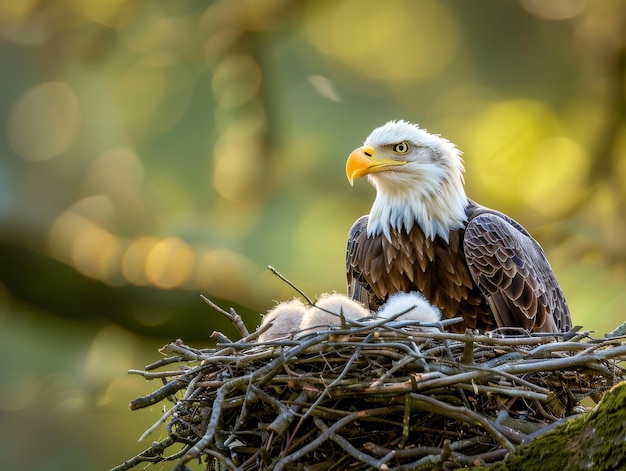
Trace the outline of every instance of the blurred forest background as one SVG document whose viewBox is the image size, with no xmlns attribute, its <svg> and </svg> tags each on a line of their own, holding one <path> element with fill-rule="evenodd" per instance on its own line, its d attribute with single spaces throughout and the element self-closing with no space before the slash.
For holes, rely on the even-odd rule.
<svg viewBox="0 0 626 471">
<path fill-rule="evenodd" d="M 483 204 L 502 210 L 523 223 L 542 243 L 568 298 L 575 323 L 604 334 L 624 320 L 626 265 L 626 6 L 622 0 L 445 0 L 296 0 L 0 0 L 0 370 L 0 469 L 52 470 L 113 467 L 148 446 L 136 438 L 161 415 L 159 409 L 130 413 L 126 402 L 159 387 L 125 372 L 159 359 L 156 348 L 177 337 L 198 347 L 210 346 L 209 334 L 216 329 L 234 337 L 236 331 L 199 299 L 201 292 L 226 308 L 234 306 L 252 330 L 259 322 L 259 313 L 297 294 L 265 268 L 270 263 L 310 295 L 345 290 L 344 255 L 347 232 L 354 219 L 368 211 L 375 191 L 362 180 L 350 189 L 344 174 L 346 156 L 377 126 L 391 119 L 409 119 L 457 144 L 464 153 L 468 194 Z"/>
</svg>

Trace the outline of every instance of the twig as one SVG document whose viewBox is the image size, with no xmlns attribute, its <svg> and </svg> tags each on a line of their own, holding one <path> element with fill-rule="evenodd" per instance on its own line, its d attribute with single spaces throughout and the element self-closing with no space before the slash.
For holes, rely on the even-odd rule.
<svg viewBox="0 0 626 471">
<path fill-rule="evenodd" d="M 126 471 L 143 462 L 151 461 L 156 462 L 161 461 L 164 451 L 175 442 L 174 441 L 173 437 L 169 436 L 162 440 L 163 441 L 153 443 L 151 447 L 148 448 L 134 457 L 111 469 L 110 471 Z"/>
<path fill-rule="evenodd" d="M 339 420 L 329 427 L 314 440 L 303 446 L 291 454 L 284 457 L 277 462 L 274 469 L 277 471 L 283 470 L 284 466 L 297 460 L 317 448 L 320 444 L 329 439 L 331 435 L 346 425 L 357 420 L 367 417 L 373 417 L 379 415 L 391 414 L 398 411 L 404 410 L 404 406 L 390 406 L 386 407 L 355 412 Z"/>
<path fill-rule="evenodd" d="M 371 334 L 360 344 L 358 345 L 353 354 L 352 354 L 341 372 L 338 377 L 333 380 L 324 390 L 303 416 L 300 421 L 302 423 L 310 414 L 314 410 L 316 406 L 320 404 L 324 398 L 328 395 L 331 389 L 341 382 L 341 381 L 349 371 L 361 352 L 361 348 L 365 345 L 367 340 L 374 336 Z"/>
<path fill-rule="evenodd" d="M 130 369 L 126 372 L 129 374 L 138 375 L 147 379 L 170 378 L 168 377 L 179 376 L 181 373 L 181 371 L 172 371 L 174 370 L 169 371 L 151 372 L 143 370 Z"/>
<path fill-rule="evenodd" d="M 150 406 L 159 402 L 165 398 L 172 395 L 177 392 L 177 391 L 186 387 L 189 382 L 185 379 L 175 379 L 168 382 L 162 387 L 156 391 L 146 396 L 140 397 L 129 402 L 129 410 L 136 410 Z"/>
<path fill-rule="evenodd" d="M 155 430 L 161 425 L 165 423 L 165 422 L 175 411 L 177 404 L 176 404 L 170 408 L 150 427 L 139 437 L 138 442 L 142 441 Z"/>
<path fill-rule="evenodd" d="M 171 356 L 173 357 L 169 357 L 161 359 L 151 364 L 144 367 L 145 372 L 146 371 L 151 371 L 151 370 L 159 368 L 166 365 L 179 362 L 183 360 L 183 358 L 179 356 Z"/>
<path fill-rule="evenodd" d="M 291 407 L 281 412 L 273 422 L 267 426 L 268 430 L 275 433 L 278 436 L 282 435 L 290 424 L 292 423 L 297 413 L 301 410 L 302 406 L 298 404 L 308 400 L 309 396 L 308 391 L 304 390 L 299 393 L 299 394 L 294 403 Z"/>
<path fill-rule="evenodd" d="M 515 448 L 508 438 L 504 436 L 498 428 L 484 417 L 474 412 L 462 407 L 451 406 L 431 397 L 424 395 L 415 393 L 411 393 L 411 397 L 413 401 L 413 405 L 420 409 L 438 413 L 446 417 L 473 425 L 478 424 L 491 434 L 501 445 L 511 453 L 515 453 Z M 517 443 L 521 443 L 521 437 Z"/>
<path fill-rule="evenodd" d="M 231 306 L 230 312 L 226 311 L 213 302 L 208 298 L 201 294 L 201 299 L 215 310 L 226 317 L 237 329 L 242 338 L 248 337 L 249 333 L 246 327 L 241 318 Z"/>
<path fill-rule="evenodd" d="M 315 304 L 304 292 L 293 283 L 286 278 L 272 266 L 268 265 L 267 267 L 273 274 L 286 283 L 303 297 L 307 301 L 310 306 L 314 306 Z"/>
<path fill-rule="evenodd" d="M 377 459 L 367 454 L 362 452 L 350 444 L 350 442 L 337 433 L 330 433 L 329 438 L 339 445 L 344 451 L 359 461 L 368 465 L 378 470 L 384 463 Z M 313 420 L 314 424 L 324 433 L 330 429 L 320 418 L 316 417 Z"/>
</svg>

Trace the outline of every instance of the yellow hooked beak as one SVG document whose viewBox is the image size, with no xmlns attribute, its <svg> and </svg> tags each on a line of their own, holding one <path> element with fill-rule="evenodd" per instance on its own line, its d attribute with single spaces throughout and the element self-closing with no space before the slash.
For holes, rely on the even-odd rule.
<svg viewBox="0 0 626 471">
<path fill-rule="evenodd" d="M 385 171 L 389 166 L 396 166 L 406 164 L 406 162 L 388 158 L 377 159 L 375 155 L 375 151 L 373 147 L 369 146 L 363 146 L 354 150 L 349 156 L 346 165 L 346 174 L 349 182 L 352 186 L 354 179 L 362 177 L 368 174 Z"/>
</svg>

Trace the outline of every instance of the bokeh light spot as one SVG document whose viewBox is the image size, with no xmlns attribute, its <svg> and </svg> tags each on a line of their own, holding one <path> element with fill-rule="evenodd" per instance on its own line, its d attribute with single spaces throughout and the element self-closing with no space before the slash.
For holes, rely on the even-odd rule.
<svg viewBox="0 0 626 471">
<path fill-rule="evenodd" d="M 575 17 L 583 13 L 587 7 L 587 0 L 551 0 L 547 1 L 543 0 L 521 0 L 521 6 L 533 15 L 544 20 L 567 20 Z"/>
<path fill-rule="evenodd" d="M 103 195 L 94 195 L 80 200 L 56 219 L 49 230 L 48 243 L 51 253 L 58 259 L 71 264 L 85 275 L 105 281 L 113 281 L 119 270 L 121 242 L 116 235 L 103 228 L 110 224 L 115 215 L 115 210 L 109 198 Z"/>
<path fill-rule="evenodd" d="M 121 265 L 122 274 L 126 280 L 132 284 L 141 286 L 149 284 L 146 274 L 145 266 L 148 255 L 152 249 L 160 240 L 155 237 L 141 237 L 130 244 L 127 248 L 122 258 L 122 267 Z"/>
<path fill-rule="evenodd" d="M 0 34 L 10 41 L 22 45 L 39 45 L 48 39 L 53 29 L 47 21 L 47 14 L 40 9 L 34 9 L 37 0 L 12 1 L 10 0 L 0 0 Z"/>
<path fill-rule="evenodd" d="M 266 125 L 267 125 L 265 108 L 261 100 L 254 100 L 245 104 L 245 113 L 235 113 L 231 110 L 223 107 L 216 107 L 214 112 L 215 130 L 221 134 L 230 132 L 238 135 L 240 139 L 249 139 L 262 134 L 266 131 Z"/>
<path fill-rule="evenodd" d="M 363 75 L 383 82 L 410 81 L 432 76 L 448 64 L 453 57 L 458 45 L 458 28 L 454 19 L 444 4 L 432 1 L 422 1 L 418 3 L 407 0 L 392 2 L 381 2 L 374 0 L 343 0 L 331 12 L 310 10 L 306 18 L 306 29 L 309 41 L 323 53 L 340 60 Z"/>
<path fill-rule="evenodd" d="M 150 119 L 161 101 L 165 90 L 165 83 L 162 66 L 154 64 L 148 56 L 130 67 L 122 76 L 116 86 L 115 93 L 121 117 L 133 132 L 139 134 L 146 132 Z"/>
<path fill-rule="evenodd" d="M 325 290 L 343 290 L 345 286 L 345 243 L 351 220 L 353 220 L 356 213 L 355 209 L 349 205 L 337 204 L 339 198 L 335 196 L 319 197 L 316 202 L 305 209 L 294 227 L 294 238 L 295 242 L 294 253 L 298 253 L 297 264 L 304 264 L 312 269 L 326 274 L 324 278 Z"/>
<path fill-rule="evenodd" d="M 244 256 L 231 250 L 225 249 L 208 250 L 199 257 L 196 273 L 197 284 L 200 289 L 206 289 L 213 293 L 217 293 L 225 298 L 236 299 L 239 297 L 241 292 L 247 292 L 250 282 L 258 275 L 258 270 L 255 264 L 250 260 Z"/>
<path fill-rule="evenodd" d="M 120 28 L 118 36 L 122 44 L 128 48 L 135 51 L 146 53 L 153 51 L 166 51 L 171 45 L 176 43 L 177 39 L 177 35 L 183 25 L 176 24 L 175 18 L 166 16 L 161 6 L 156 2 L 149 2 L 143 5 L 141 16 L 140 14 L 134 19 L 132 28 Z"/>
<path fill-rule="evenodd" d="M 38 2 L 38 0 L 24 0 L 20 1 L 2 0 L 0 3 L 0 17 L 5 21 L 21 21 L 30 14 Z"/>
<path fill-rule="evenodd" d="M 160 288 L 169 289 L 181 286 L 188 280 L 191 275 L 195 262 L 195 256 L 193 251 L 190 246 L 183 241 L 175 237 L 171 237 L 160 241 L 152 247 L 147 256 L 145 267 L 146 278 L 152 284 Z"/>
<path fill-rule="evenodd" d="M 226 57 L 217 67 L 214 73 L 211 86 L 220 107 L 233 108 L 244 104 L 252 99 L 259 91 L 262 78 L 260 68 L 252 56 L 247 54 L 234 54 Z"/>
<path fill-rule="evenodd" d="M 580 145 L 571 139 L 562 136 L 558 136 L 539 142 L 530 156 L 529 161 L 525 169 L 527 173 L 518 177 L 523 181 L 532 181 L 533 185 L 524 185 L 522 194 L 535 210 L 547 216 L 555 217 L 579 203 L 585 192 L 589 167 L 588 155 Z"/>
<path fill-rule="evenodd" d="M 90 221 L 95 222 L 103 226 L 107 226 L 114 220 L 116 213 L 114 206 L 110 198 L 104 195 L 99 194 L 97 195 L 89 196 L 82 199 L 77 202 L 72 206 L 71 211 Z"/>
<path fill-rule="evenodd" d="M 77 389 L 72 390 L 67 390 L 62 393 L 58 399 L 58 401 L 54 408 L 54 412 L 63 415 L 65 418 L 68 414 L 75 413 L 79 413 L 83 412 L 88 404 L 87 396 L 84 391 Z"/>
<path fill-rule="evenodd" d="M 79 271 L 87 276 L 105 281 L 112 281 L 118 273 L 121 256 L 120 240 L 113 234 L 103 229 L 95 224 L 90 224 L 74 235 L 71 252 L 71 257 L 72 265 Z"/>
<path fill-rule="evenodd" d="M 118 27 L 128 16 L 128 10 L 127 4 L 130 0 L 72 0 L 67 2 L 78 12 L 86 18 L 94 22 L 102 24 L 111 27 Z"/>
<path fill-rule="evenodd" d="M 258 144 L 253 138 L 245 139 L 235 133 L 230 133 L 222 136 L 214 146 L 214 167 L 213 180 L 216 191 L 225 198 L 232 201 L 236 201 L 248 196 L 258 190 L 256 182 L 262 172 Z"/>
<path fill-rule="evenodd" d="M 230 20 L 241 28 L 246 30 L 257 31 L 274 31 L 283 28 L 290 16 L 282 13 L 290 8 L 290 0 L 241 0 L 236 3 L 234 7 L 229 8 L 230 14 Z"/>
<path fill-rule="evenodd" d="M 119 372 L 129 369 L 134 365 L 135 357 L 135 337 L 121 328 L 112 324 L 109 324 L 101 329 L 94 338 L 85 359 L 83 374 L 86 381 L 91 384 L 98 387 L 106 385 L 113 379 L 119 376 Z"/>
<path fill-rule="evenodd" d="M 84 217 L 69 209 L 63 213 L 55 220 L 50 229 L 48 239 L 48 244 L 51 254 L 56 258 L 67 263 L 71 263 L 71 252 L 72 244 L 76 234 L 88 228 L 92 223 Z"/>
<path fill-rule="evenodd" d="M 562 134 L 560 122 L 554 114 L 542 103 L 531 100 L 511 100 L 495 103 L 486 107 L 470 120 L 464 129 L 465 155 L 468 186 L 480 194 L 477 199 L 483 197 L 488 200 L 497 201 L 500 209 L 506 212 L 519 207 L 527 206 L 526 194 L 528 187 L 534 185 L 537 170 L 533 156 L 539 143 Z"/>
<path fill-rule="evenodd" d="M 78 134 L 80 123 L 80 109 L 79 102 L 73 90 L 64 82 L 46 82 L 30 89 L 20 97 L 11 110 L 8 121 L 7 128 L 8 138 L 12 149 L 19 156 L 27 160 L 40 161 L 51 159 L 64 153 L 74 142 Z"/>
<path fill-rule="evenodd" d="M 98 156 L 92 164 L 82 186 L 85 193 L 100 195 L 106 195 L 115 211 L 117 228 L 127 227 L 132 228 L 138 226 L 146 214 L 146 206 L 140 191 L 144 177 L 144 167 L 133 151 L 124 148 L 108 149 Z M 99 211 L 90 216 L 93 221 L 102 221 L 101 215 L 103 211 Z M 112 217 L 107 221 L 112 222 Z"/>
<path fill-rule="evenodd" d="M 88 180 L 97 190 L 104 190 L 111 185 L 122 182 L 135 189 L 139 188 L 143 181 L 144 175 L 144 166 L 132 150 L 124 148 L 116 148 L 105 151 L 96 158 L 91 166 Z"/>
</svg>

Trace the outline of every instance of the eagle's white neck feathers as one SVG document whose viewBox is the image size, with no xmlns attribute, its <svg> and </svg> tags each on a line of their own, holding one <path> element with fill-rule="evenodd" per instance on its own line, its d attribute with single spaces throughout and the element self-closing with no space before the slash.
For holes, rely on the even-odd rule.
<svg viewBox="0 0 626 471">
<path fill-rule="evenodd" d="M 382 233 L 391 241 L 391 229 L 410 231 L 414 224 L 418 224 L 428 238 L 433 239 L 437 236 L 449 241 L 449 232 L 463 227 L 467 219 L 464 211 L 469 201 L 464 190 L 463 173 L 464 169 L 460 151 L 453 144 L 437 135 L 433 135 L 413 124 L 403 121 L 391 121 L 373 131 L 365 141 L 365 146 L 372 146 L 378 155 L 391 154 L 391 145 L 405 141 L 409 142 L 412 150 L 407 154 L 398 158 L 405 159 L 407 163 L 383 172 L 368 174 L 368 180 L 376 188 L 377 194 L 369 216 L 368 237 Z"/>
</svg>

